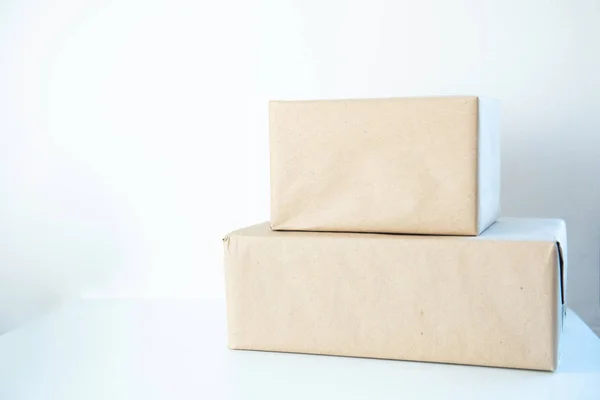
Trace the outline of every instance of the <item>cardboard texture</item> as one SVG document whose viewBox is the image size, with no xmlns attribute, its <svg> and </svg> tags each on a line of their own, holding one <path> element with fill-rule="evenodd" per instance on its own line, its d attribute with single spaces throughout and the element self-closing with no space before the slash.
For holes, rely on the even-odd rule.
<svg viewBox="0 0 600 400">
<path fill-rule="evenodd" d="M 462 235 L 477 235 L 497 219 L 499 211 L 500 165 L 498 132 L 499 124 L 497 101 L 474 97 L 438 97 L 434 98 L 401 98 L 354 100 L 270 101 L 271 197 L 271 227 L 277 230 L 375 232 Z"/>
<path fill-rule="evenodd" d="M 224 238 L 229 347 L 236 349 L 263 350 L 423 361 L 546 370 L 554 370 L 557 365 L 559 340 L 564 312 L 566 265 L 566 229 L 563 221 L 538 219 L 501 219 L 478 237 L 422 236 L 379 234 L 294 232 L 272 231 L 266 223 L 235 231 Z"/>
</svg>

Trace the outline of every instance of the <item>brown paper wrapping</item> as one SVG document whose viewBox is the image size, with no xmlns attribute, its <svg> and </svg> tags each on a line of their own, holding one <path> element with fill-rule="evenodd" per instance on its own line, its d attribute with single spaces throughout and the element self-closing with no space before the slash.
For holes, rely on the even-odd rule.
<svg viewBox="0 0 600 400">
<path fill-rule="evenodd" d="M 497 102 L 476 97 L 434 97 L 430 98 L 407 98 L 315 101 L 272 101 L 270 106 L 271 186 L 271 226 L 277 230 L 376 232 L 465 235 L 477 235 L 497 219 L 499 211 L 500 167 L 498 130 L 499 124 Z"/>
<path fill-rule="evenodd" d="M 374 234 L 294 232 L 272 231 L 267 223 L 235 231 L 224 238 L 229 347 L 236 349 L 263 350 L 424 361 L 547 370 L 555 370 L 564 308 L 566 265 L 566 234 L 563 220 L 502 219 L 477 237 L 453 237 Z"/>
</svg>

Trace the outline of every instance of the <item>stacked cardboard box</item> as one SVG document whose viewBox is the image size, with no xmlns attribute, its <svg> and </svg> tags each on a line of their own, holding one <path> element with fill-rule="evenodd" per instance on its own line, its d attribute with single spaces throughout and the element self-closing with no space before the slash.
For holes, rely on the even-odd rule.
<svg viewBox="0 0 600 400">
<path fill-rule="evenodd" d="M 224 238 L 229 347 L 236 349 L 265 350 L 550 370 L 557 367 L 566 293 L 566 230 L 563 220 L 498 218 L 500 190 L 499 123 L 497 102 L 476 97 L 443 97 L 321 101 L 270 102 L 271 176 L 271 222 L 234 231 Z"/>
</svg>

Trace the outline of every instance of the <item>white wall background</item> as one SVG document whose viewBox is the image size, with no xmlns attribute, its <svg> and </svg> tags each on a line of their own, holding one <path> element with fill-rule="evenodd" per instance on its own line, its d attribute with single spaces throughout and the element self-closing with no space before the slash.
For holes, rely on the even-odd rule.
<svg viewBox="0 0 600 400">
<path fill-rule="evenodd" d="M 0 3 L 0 271 L 0 327 L 66 294 L 109 297 L 223 297 L 220 236 L 230 230 L 268 218 L 268 172 L 267 99 L 330 98 L 458 94 L 483 94 L 500 98 L 503 104 L 502 138 L 503 171 L 503 215 L 563 217 L 568 223 L 570 256 L 569 303 L 588 323 L 600 329 L 600 9 L 598 0 L 401 1 L 279 0 L 174 1 L 6 0 Z"/>
</svg>

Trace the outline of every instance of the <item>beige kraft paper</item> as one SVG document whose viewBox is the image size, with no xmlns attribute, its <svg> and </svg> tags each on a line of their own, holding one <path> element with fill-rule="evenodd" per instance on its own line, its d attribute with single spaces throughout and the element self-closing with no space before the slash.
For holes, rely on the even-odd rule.
<svg viewBox="0 0 600 400">
<path fill-rule="evenodd" d="M 272 231 L 266 223 L 235 231 L 224 239 L 229 346 L 235 349 L 265 350 L 480 365 L 545 370 L 555 370 L 558 357 L 558 343 L 562 325 L 566 264 L 561 265 L 561 258 L 566 259 L 566 235 L 562 220 L 524 219 L 502 219 L 477 237 L 449 237 L 339 233 L 292 232 Z"/>
<path fill-rule="evenodd" d="M 274 101 L 270 103 L 271 189 L 271 225 L 273 229 L 288 230 L 374 232 L 468 235 L 477 235 L 498 218 L 500 176 L 497 102 L 476 97 L 434 97 L 351 100 L 289 101 Z"/>
</svg>

